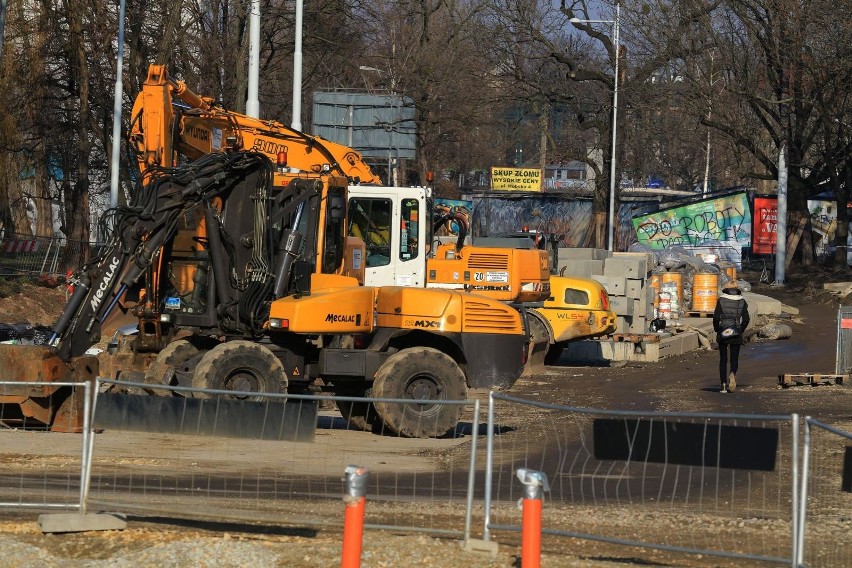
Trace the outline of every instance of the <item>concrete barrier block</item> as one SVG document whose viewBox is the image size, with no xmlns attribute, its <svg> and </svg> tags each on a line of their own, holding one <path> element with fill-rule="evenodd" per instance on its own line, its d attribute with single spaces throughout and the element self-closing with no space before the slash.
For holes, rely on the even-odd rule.
<svg viewBox="0 0 852 568">
<path fill-rule="evenodd" d="M 604 270 L 603 274 L 609 276 L 619 276 L 625 278 L 645 278 L 647 275 L 647 262 L 645 259 L 633 258 L 613 257 L 606 260 L 604 264 Z"/>
<path fill-rule="evenodd" d="M 635 334 L 648 334 L 649 321 L 646 317 L 642 316 L 638 316 L 634 315 L 631 319 L 632 320 L 629 328 L 628 333 Z"/>
<path fill-rule="evenodd" d="M 572 276 L 584 278 L 590 278 L 594 275 L 599 275 L 603 273 L 604 267 L 604 260 L 575 260 L 563 261 L 560 257 L 558 273 L 568 276 Z"/>
<path fill-rule="evenodd" d="M 559 247 L 557 250 L 560 263 L 563 261 L 578 260 L 604 260 L 613 255 L 607 249 L 587 248 L 577 248 Z"/>
<path fill-rule="evenodd" d="M 665 357 L 677 355 L 699 348 L 698 332 L 688 331 L 662 338 L 657 342 L 644 342 L 635 343 L 627 341 L 601 340 L 590 340 L 573 342 L 569 343 L 564 352 L 564 359 L 577 363 L 598 363 L 610 361 L 656 362 Z"/>
<path fill-rule="evenodd" d="M 614 252 L 612 256 L 613 258 L 622 259 L 632 259 L 638 262 L 639 271 L 642 277 L 649 275 L 654 266 L 653 254 L 648 252 Z"/>
<path fill-rule="evenodd" d="M 637 299 L 641 298 L 645 290 L 645 279 L 637 278 L 626 278 L 624 281 L 624 295 L 631 298 Z"/>
<path fill-rule="evenodd" d="M 625 279 L 597 274 L 592 274 L 591 278 L 601 283 L 604 287 L 609 295 L 614 296 L 625 296 Z"/>
<path fill-rule="evenodd" d="M 126 517 L 121 513 L 48 513 L 39 515 L 38 524 L 43 533 L 61 533 L 118 530 L 124 530 L 126 526 Z"/>
<path fill-rule="evenodd" d="M 616 313 L 616 315 L 625 316 L 630 316 L 634 315 L 634 299 L 623 296 L 609 296 L 610 305 L 610 309 Z"/>
</svg>

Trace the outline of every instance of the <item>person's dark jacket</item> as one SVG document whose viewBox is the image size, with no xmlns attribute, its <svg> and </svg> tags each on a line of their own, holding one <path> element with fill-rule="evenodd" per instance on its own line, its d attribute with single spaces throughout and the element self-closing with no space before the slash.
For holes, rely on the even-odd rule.
<svg viewBox="0 0 852 568">
<path fill-rule="evenodd" d="M 717 343 L 736 344 L 742 344 L 744 333 L 750 321 L 747 303 L 738 288 L 725 288 L 719 297 L 714 311 L 713 326 L 717 334 Z M 736 327 L 740 333 L 732 337 L 722 337 L 722 331 L 730 327 Z"/>
</svg>

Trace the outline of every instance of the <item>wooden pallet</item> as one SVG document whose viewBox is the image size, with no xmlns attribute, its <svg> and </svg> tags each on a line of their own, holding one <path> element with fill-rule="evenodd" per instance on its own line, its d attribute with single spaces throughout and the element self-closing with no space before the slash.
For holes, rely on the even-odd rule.
<svg viewBox="0 0 852 568">
<path fill-rule="evenodd" d="M 779 375 L 778 382 L 783 387 L 809 385 L 814 386 L 819 385 L 842 384 L 849 379 L 849 374 L 840 375 L 834 374 L 802 373 L 804 374 L 785 374 Z"/>
<path fill-rule="evenodd" d="M 685 317 L 711 318 L 712 318 L 714 314 L 713 312 L 699 311 L 686 311 L 684 313 Z"/>
<path fill-rule="evenodd" d="M 660 336 L 656 334 L 613 334 L 611 337 L 613 341 L 620 342 L 643 343 L 656 343 L 660 342 Z"/>
</svg>

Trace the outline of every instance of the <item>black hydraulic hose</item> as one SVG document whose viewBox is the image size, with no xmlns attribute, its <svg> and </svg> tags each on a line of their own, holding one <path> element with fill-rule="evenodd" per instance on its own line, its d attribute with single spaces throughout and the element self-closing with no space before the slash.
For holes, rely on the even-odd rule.
<svg viewBox="0 0 852 568">
<path fill-rule="evenodd" d="M 208 206 L 205 211 L 205 215 L 207 230 L 207 245 L 212 266 L 217 299 L 220 304 L 230 304 L 233 300 L 231 293 L 232 288 L 228 274 L 228 269 L 227 254 L 221 240 L 220 226 L 214 207 Z"/>
</svg>

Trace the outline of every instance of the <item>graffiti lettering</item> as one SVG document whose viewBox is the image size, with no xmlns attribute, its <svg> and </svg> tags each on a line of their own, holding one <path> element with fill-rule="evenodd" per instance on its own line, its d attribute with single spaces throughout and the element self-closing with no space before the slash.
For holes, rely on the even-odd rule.
<svg viewBox="0 0 852 568">
<path fill-rule="evenodd" d="M 701 245 L 713 242 L 728 242 L 749 243 L 752 223 L 744 195 L 735 195 L 728 197 L 667 210 L 634 219 L 634 225 L 639 241 L 657 250 L 673 245 Z"/>
</svg>

